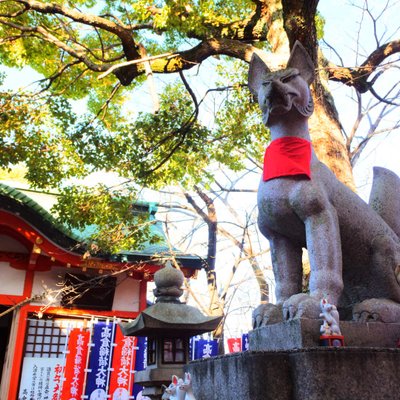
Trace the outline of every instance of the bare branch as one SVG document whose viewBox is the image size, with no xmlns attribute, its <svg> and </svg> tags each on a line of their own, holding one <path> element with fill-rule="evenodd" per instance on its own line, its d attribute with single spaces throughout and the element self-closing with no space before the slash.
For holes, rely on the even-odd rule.
<svg viewBox="0 0 400 400">
<path fill-rule="evenodd" d="M 351 162 L 353 167 L 357 162 L 363 149 L 364 149 L 371 139 L 380 133 L 389 132 L 393 130 L 398 128 L 400 121 L 398 122 L 392 127 L 388 129 L 380 130 L 377 129 L 382 121 L 388 114 L 396 109 L 395 107 L 387 107 L 389 106 L 385 101 L 385 105 L 383 106 L 374 122 L 371 122 L 370 127 L 367 134 L 353 150 L 350 155 Z M 400 83 L 395 84 L 389 91 L 387 95 L 393 91 Z M 396 98 L 400 93 L 398 91 Z"/>
<path fill-rule="evenodd" d="M 335 66 L 331 64 L 325 68 L 329 79 L 335 81 L 344 83 L 345 85 L 355 87 L 360 93 L 364 93 L 371 89 L 371 84 L 368 80 L 372 73 L 382 66 L 383 61 L 392 55 L 400 52 L 400 40 L 394 40 L 379 47 L 368 56 L 366 60 L 362 63 L 360 67 L 355 67 L 347 68 Z"/>
<path fill-rule="evenodd" d="M 197 119 L 199 111 L 199 104 L 195 95 L 189 84 L 186 79 L 183 73 L 183 71 L 179 71 L 179 74 L 182 81 L 186 89 L 190 95 L 193 101 L 195 108 L 195 110 L 193 118 L 196 119 Z"/>
<path fill-rule="evenodd" d="M 344 63 L 342 58 L 335 48 L 328 43 L 327 43 L 325 39 L 322 39 L 322 41 L 330 50 L 334 52 L 334 53 L 338 58 L 340 61 L 342 67 L 344 67 Z"/>
<path fill-rule="evenodd" d="M 356 90 L 357 102 L 357 108 L 358 112 L 357 113 L 357 117 L 354 123 L 350 133 L 347 138 L 346 143 L 347 150 L 349 155 L 351 154 L 351 145 L 359 127 L 364 116 L 363 112 L 362 111 L 362 99 L 361 94 L 357 91 Z"/>
<path fill-rule="evenodd" d="M 379 95 L 376 92 L 373 88 L 372 85 L 369 90 L 370 90 L 371 94 L 380 101 L 389 105 L 398 106 L 400 106 L 400 103 L 396 103 L 383 98 Z"/>
<path fill-rule="evenodd" d="M 47 78 L 38 81 L 38 83 L 48 81 L 47 85 L 42 88 L 38 94 L 39 94 L 49 89 L 56 79 L 60 77 L 65 71 L 71 67 L 80 63 L 82 62 L 78 60 L 77 60 L 72 62 L 61 66 L 57 72 Z"/>
</svg>

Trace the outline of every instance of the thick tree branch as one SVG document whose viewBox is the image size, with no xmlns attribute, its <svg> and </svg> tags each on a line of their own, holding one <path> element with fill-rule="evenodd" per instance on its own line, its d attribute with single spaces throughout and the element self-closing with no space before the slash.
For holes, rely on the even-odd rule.
<svg viewBox="0 0 400 400">
<path fill-rule="evenodd" d="M 178 53 L 175 58 L 171 58 L 166 61 L 162 60 L 156 60 L 152 62 L 152 68 L 154 72 L 177 72 L 178 70 L 189 69 L 205 60 L 207 58 L 214 55 L 225 55 L 240 59 L 249 62 L 253 53 L 256 49 L 254 46 L 234 40 L 228 39 L 218 39 L 212 38 L 202 42 L 198 45 L 189 50 Z"/>
<path fill-rule="evenodd" d="M 71 19 L 76 22 L 89 26 L 102 29 L 114 34 L 120 39 L 125 56 L 127 60 L 140 59 L 140 54 L 138 47 L 134 41 L 130 27 L 125 25 L 122 26 L 105 18 L 86 13 L 82 13 L 76 10 L 54 3 L 45 3 L 35 0 L 15 0 L 15 3 L 23 5 L 25 8 L 44 14 L 61 15 Z M 130 66 L 129 69 L 122 69 L 115 73 L 122 84 L 126 85 L 132 82 L 131 75 L 137 76 L 137 66 Z M 108 65 L 103 66 L 99 69 L 93 69 L 96 64 L 88 62 L 88 59 L 84 60 L 80 58 L 91 70 L 104 71 L 111 67 Z M 69 47 L 59 39 L 51 41 L 58 47 L 63 48 Z M 42 27 L 37 27 L 37 29 L 45 29 Z M 0 0 L 1 4 L 5 0 Z"/>
<path fill-rule="evenodd" d="M 277 16 L 271 10 L 271 1 L 265 0 L 252 1 L 255 5 L 255 9 L 249 13 L 249 15 L 241 20 L 235 20 L 231 22 L 222 22 L 218 15 L 211 18 L 209 14 L 207 17 L 201 16 L 195 16 L 196 24 L 204 27 L 199 30 L 192 30 L 187 32 L 188 38 L 197 39 L 203 41 L 212 37 L 217 38 L 228 38 L 233 40 L 237 40 L 250 42 L 267 40 L 268 33 L 273 19 Z M 181 6 L 181 10 L 175 9 L 174 16 L 180 18 L 183 25 L 196 11 Z M 153 15 L 159 15 L 163 13 L 163 9 L 152 6 L 146 8 Z"/>
<path fill-rule="evenodd" d="M 80 12 L 75 9 L 71 9 L 55 3 L 46 3 L 35 0 L 15 0 L 14 2 L 22 5 L 27 9 L 36 11 L 43 14 L 47 14 L 62 15 L 71 19 L 76 22 L 103 29 L 107 31 L 115 34 L 123 40 L 131 41 L 132 45 L 134 43 L 129 31 L 129 26 L 121 26 L 105 18 L 100 17 L 93 14 L 83 13 Z M 0 3 L 6 2 L 1 0 Z M 10 0 L 6 0 L 9 4 Z"/>
<path fill-rule="evenodd" d="M 174 73 L 191 68 L 198 65 L 209 57 L 216 55 L 225 55 L 240 59 L 249 62 L 254 51 L 259 51 L 255 46 L 238 41 L 229 39 L 218 39 L 212 38 L 202 42 L 191 49 L 171 54 L 169 53 L 164 55 L 149 57 L 128 62 L 121 64 L 124 66 L 131 64 L 136 64 L 150 61 L 153 73 Z M 145 73 L 142 68 L 137 74 Z M 115 70 L 117 66 L 112 66 L 110 70 Z M 109 72 L 105 73 L 100 77 L 104 76 Z"/>
<path fill-rule="evenodd" d="M 116 20 L 119 25 L 125 29 L 133 31 L 142 30 L 156 30 L 156 29 L 153 23 L 132 24 L 127 25 L 122 22 L 121 19 L 114 15 L 110 14 L 104 14 L 99 17 L 104 18 L 108 17 Z"/>
<path fill-rule="evenodd" d="M 11 1 L 7 0 L 7 2 L 21 5 L 22 9 L 17 11 L 18 15 L 25 12 L 36 12 L 42 14 L 48 14 L 67 18 L 75 22 L 97 29 L 102 29 L 117 36 L 122 46 L 124 54 L 128 62 L 118 66 L 113 66 L 103 58 L 99 60 L 89 48 L 85 48 L 73 39 L 74 47 L 59 36 L 49 32 L 44 26 L 31 27 L 14 24 L 14 28 L 24 31 L 33 30 L 43 35 L 43 39 L 55 45 L 86 64 L 89 69 L 98 72 L 103 72 L 112 68 L 113 72 L 124 86 L 128 85 L 141 74 L 145 73 L 141 59 L 139 46 L 135 42 L 131 32 L 136 29 L 151 28 L 151 24 L 145 26 L 127 25 L 114 15 L 99 16 L 82 12 L 56 3 L 49 3 L 36 0 L 19 0 Z M 189 50 L 180 52 L 173 57 L 168 57 L 152 60 L 151 65 L 152 72 L 167 73 L 178 72 L 192 67 L 200 63 L 210 56 L 222 54 L 249 61 L 255 48 L 245 42 L 266 40 L 269 27 L 276 16 L 274 12 L 275 8 L 265 0 L 255 2 L 256 8 L 244 20 L 222 23 L 216 19 L 211 22 L 200 16 L 204 28 L 200 32 L 189 32 L 188 37 L 203 40 L 200 44 Z M 9 20 L 0 21 L 12 27 L 13 22 Z M 6 17 L 12 18 L 15 12 Z M 96 63 L 96 59 L 103 63 Z M 6 0 L 0 0 L 1 4 Z M 64 30 L 68 31 L 64 25 Z"/>
<path fill-rule="evenodd" d="M 151 67 L 153 73 L 175 73 L 181 71 L 186 70 L 198 65 L 209 57 L 216 55 L 226 55 L 249 62 L 254 51 L 259 51 L 256 47 L 239 41 L 227 39 L 218 39 L 212 38 L 202 42 L 191 49 L 179 52 L 133 60 L 120 64 L 125 68 L 129 68 L 129 65 L 143 63 L 150 61 Z M 112 71 L 118 70 L 119 66 L 114 65 L 105 73 L 100 76 L 102 78 Z M 137 70 L 137 75 L 144 74 L 144 69 Z M 131 75 L 132 81 L 136 76 Z"/>
<path fill-rule="evenodd" d="M 241 41 L 258 41 L 267 39 L 268 28 L 273 18 L 270 8 L 266 1 L 257 1 L 255 9 L 248 17 L 240 21 L 235 21 L 228 23 L 220 23 L 216 20 L 211 22 L 203 21 L 204 28 L 200 32 L 189 32 L 188 37 L 197 38 L 203 42 L 192 49 L 181 53 L 173 58 L 154 61 L 151 66 L 153 72 L 167 73 L 180 71 L 198 64 L 212 55 L 223 54 L 249 61 L 252 53 L 248 51 L 250 47 Z M 147 24 L 139 26 L 125 24 L 118 18 L 112 15 L 97 16 L 93 14 L 83 13 L 75 9 L 54 3 L 47 3 L 36 0 L 16 0 L 11 2 L 22 6 L 23 10 L 18 10 L 18 15 L 27 11 L 33 11 L 43 14 L 51 14 L 65 17 L 75 22 L 110 32 L 118 37 L 122 45 L 125 56 L 128 61 L 140 60 L 140 49 L 133 39 L 132 31 L 138 29 L 151 29 L 152 25 Z M 112 65 L 97 65 L 93 62 L 79 50 L 75 50 L 60 39 L 51 34 L 43 27 L 32 28 L 25 27 L 25 29 L 33 29 L 44 35 L 44 39 L 67 51 L 71 55 L 81 60 L 93 71 L 105 71 Z M 129 85 L 135 78 L 144 73 L 144 67 L 135 62 L 130 65 L 124 65 L 119 68 L 115 69 L 114 73 L 123 85 Z M 6 16 L 13 17 L 15 13 Z M 86 48 L 86 54 L 90 53 Z M 5 0 L 0 0 L 1 4 Z M 75 47 L 83 47 L 79 45 Z"/>
<path fill-rule="evenodd" d="M 219 23 L 217 20 L 210 22 L 203 18 L 202 24 L 206 29 L 200 33 L 196 31 L 188 32 L 188 37 L 195 38 L 201 40 L 205 40 L 211 37 L 218 38 L 228 38 L 232 40 L 237 40 L 249 42 L 260 41 L 266 41 L 272 21 L 274 16 L 270 9 L 267 1 L 258 1 L 256 4 L 256 9 L 245 19 L 228 23 Z"/>
<path fill-rule="evenodd" d="M 151 68 L 150 62 L 145 62 L 144 65 L 147 81 L 152 100 L 153 108 L 153 114 L 157 114 L 159 112 L 160 108 L 160 104 L 156 88 L 153 72 Z M 141 57 L 143 58 L 147 57 L 147 53 L 145 47 L 141 44 L 139 45 Z"/>
<path fill-rule="evenodd" d="M 334 81 L 341 82 L 348 86 L 353 87 L 361 93 L 364 93 L 371 89 L 371 84 L 368 80 L 372 73 L 373 73 L 380 67 L 384 60 L 391 56 L 400 52 L 400 40 L 394 40 L 379 47 L 369 55 L 367 59 L 358 67 L 351 68 L 339 67 L 332 64 L 327 65 L 325 69 L 329 79 Z"/>
</svg>

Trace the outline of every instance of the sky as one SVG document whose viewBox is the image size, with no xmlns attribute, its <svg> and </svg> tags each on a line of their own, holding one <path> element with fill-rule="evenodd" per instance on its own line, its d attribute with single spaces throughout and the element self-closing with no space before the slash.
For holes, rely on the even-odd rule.
<svg viewBox="0 0 400 400">
<path fill-rule="evenodd" d="M 376 47 L 376 42 L 374 38 L 374 26 L 368 15 L 362 14 L 360 8 L 351 4 L 364 5 L 363 1 L 338 0 L 334 2 L 330 0 L 321 0 L 318 8 L 321 14 L 326 18 L 325 37 L 326 42 L 333 46 L 341 56 L 345 66 L 351 66 L 360 65 L 365 59 L 365 55 L 371 53 Z M 373 176 L 372 171 L 373 166 L 379 166 L 387 168 L 400 175 L 400 163 L 398 155 L 398 150 L 400 146 L 400 130 L 389 133 L 385 133 L 373 140 L 366 148 L 354 169 L 354 173 L 359 195 L 367 201 Z M 357 113 L 357 108 L 353 98 L 355 92 L 341 84 L 330 83 L 332 92 L 334 96 L 341 120 L 345 128 L 349 132 L 355 120 Z M 392 17 L 400 14 L 400 1 L 391 1 L 393 5 L 389 12 L 383 13 L 377 24 L 377 37 L 383 38 L 382 43 L 398 37 L 399 25 L 398 19 Z M 382 74 L 376 87 L 379 94 L 383 94 L 387 89 L 400 80 L 400 75 L 397 69 L 392 69 Z M 371 0 L 367 3 L 375 15 L 379 14 L 387 1 Z M 397 110 L 386 116 L 383 126 L 390 126 L 399 120 L 399 112 Z M 325 53 L 332 56 L 332 61 L 339 63 L 338 58 L 330 50 L 324 49 Z M 362 134 L 369 128 L 369 123 L 361 125 Z M 366 94 L 362 104 L 367 105 L 371 96 Z M 372 110 L 370 114 L 372 119 L 376 116 L 376 111 Z M 357 45 L 359 36 L 362 45 Z M 356 50 L 359 46 L 359 55 L 356 54 Z"/>
</svg>

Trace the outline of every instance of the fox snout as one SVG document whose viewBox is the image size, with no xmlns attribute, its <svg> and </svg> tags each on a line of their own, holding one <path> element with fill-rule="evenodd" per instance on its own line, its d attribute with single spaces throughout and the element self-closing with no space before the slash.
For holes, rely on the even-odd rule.
<svg viewBox="0 0 400 400">
<path fill-rule="evenodd" d="M 288 94 L 287 86 L 278 79 L 274 79 L 267 84 L 263 86 L 263 92 L 264 104 L 272 103 L 277 100 L 282 99 L 283 101 Z"/>
</svg>

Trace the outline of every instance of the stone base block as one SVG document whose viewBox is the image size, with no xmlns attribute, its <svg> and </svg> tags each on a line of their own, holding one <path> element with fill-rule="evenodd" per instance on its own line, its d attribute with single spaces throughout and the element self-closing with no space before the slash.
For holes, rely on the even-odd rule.
<svg viewBox="0 0 400 400">
<path fill-rule="evenodd" d="M 309 348 L 319 346 L 320 328 L 322 321 L 305 319 L 299 319 L 286 322 L 269 325 L 259 328 L 249 332 L 249 342 L 250 350 L 258 351 L 271 350 L 285 350 Z M 361 323 L 346 321 L 341 321 L 340 326 L 346 347 L 366 347 L 395 348 L 400 336 L 400 323 L 392 324 L 387 324 L 376 322 L 372 323 Z"/>
<path fill-rule="evenodd" d="M 194 394 L 197 400 L 313 400 L 400 400 L 400 392 L 397 387 L 400 374 L 400 349 L 336 348 L 328 347 L 286 351 L 251 351 L 192 362 L 184 368 L 192 374 Z"/>
</svg>

